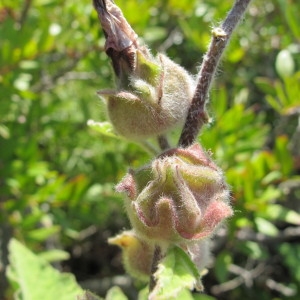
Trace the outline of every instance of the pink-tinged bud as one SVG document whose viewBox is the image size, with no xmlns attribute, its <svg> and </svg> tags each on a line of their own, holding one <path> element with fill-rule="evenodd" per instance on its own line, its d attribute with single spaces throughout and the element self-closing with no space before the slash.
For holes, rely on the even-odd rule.
<svg viewBox="0 0 300 300">
<path fill-rule="evenodd" d="M 146 166 L 136 171 L 131 171 L 117 186 L 117 191 L 127 193 L 126 204 L 127 211 L 133 228 L 142 239 L 149 240 L 158 243 L 179 243 L 199 240 L 212 236 L 219 224 L 234 213 L 229 204 L 229 191 L 221 171 L 197 143 L 185 149 L 180 148 L 169 150 L 153 161 L 150 166 Z"/>
<path fill-rule="evenodd" d="M 115 245 L 119 246 L 122 250 L 122 254 L 124 266 L 127 272 L 134 277 L 140 280 L 144 281 L 148 281 L 151 273 L 151 267 L 153 258 L 154 250 L 154 246 L 141 240 L 141 239 L 137 237 L 133 230 L 129 231 L 125 231 L 115 237 L 108 239 L 109 244 Z"/>
</svg>

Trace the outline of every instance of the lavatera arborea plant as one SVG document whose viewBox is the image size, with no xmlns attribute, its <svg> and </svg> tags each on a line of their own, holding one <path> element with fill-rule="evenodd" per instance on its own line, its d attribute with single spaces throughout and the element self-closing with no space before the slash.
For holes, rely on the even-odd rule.
<svg viewBox="0 0 300 300">
<path fill-rule="evenodd" d="M 121 233 L 115 237 L 109 239 L 109 243 L 122 247 L 125 269 L 133 276 L 141 280 L 149 281 L 150 292 L 149 299 L 172 299 L 178 297 L 184 288 L 202 290 L 200 276 L 209 261 L 209 244 L 218 227 L 234 213 L 230 203 L 229 190 L 222 171 L 213 161 L 211 157 L 196 140 L 199 132 L 208 119 L 206 104 L 210 86 L 221 56 L 235 27 L 249 4 L 250 0 L 237 0 L 221 26 L 213 29 L 211 42 L 202 64 L 198 76 L 194 77 L 162 53 L 154 57 L 146 46 L 140 43 L 137 36 L 124 17 L 121 11 L 112 0 L 94 0 L 94 6 L 97 11 L 106 40 L 105 51 L 111 59 L 116 78 L 116 88 L 98 91 L 99 96 L 105 101 L 109 118 L 115 132 L 127 139 L 144 143 L 147 138 L 157 139 L 160 150 L 148 164 L 128 173 L 116 187 L 117 192 L 123 193 L 126 211 L 133 229 Z M 168 136 L 177 126 L 183 126 L 178 145 L 169 145 Z"/>
</svg>

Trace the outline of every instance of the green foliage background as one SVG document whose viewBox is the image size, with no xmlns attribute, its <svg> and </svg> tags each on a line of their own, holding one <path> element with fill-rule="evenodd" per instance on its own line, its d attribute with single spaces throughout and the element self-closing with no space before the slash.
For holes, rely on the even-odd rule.
<svg viewBox="0 0 300 300">
<path fill-rule="evenodd" d="M 3 0 L 0 4 L 0 234 L 1 241 L 0 284 L 0 299 L 10 299 L 19 286 L 10 279 L 10 285 L 4 272 L 8 263 L 8 242 L 14 237 L 60 270 L 73 272 L 79 282 L 97 278 L 99 283 L 122 272 L 117 251 L 106 246 L 106 238 L 129 226 L 125 216 L 121 197 L 114 192 L 114 186 L 124 175 L 128 167 L 138 167 L 151 158 L 140 146 L 97 133 L 87 126 L 87 120 L 106 121 L 105 108 L 96 95 L 96 90 L 114 86 L 110 63 L 103 50 L 104 38 L 91 1 L 31 0 L 19 1 Z M 221 230 L 214 244 L 215 256 L 210 270 L 203 281 L 207 294 L 218 299 L 298 299 L 300 292 L 300 142 L 300 44 L 299 1 L 293 0 L 262 1 L 254 0 L 228 47 L 211 92 L 210 110 L 213 120 L 205 129 L 199 139 L 223 169 L 232 188 L 232 201 L 236 215 L 228 222 L 227 231 Z M 162 51 L 191 71 L 196 74 L 210 39 L 211 26 L 218 24 L 232 5 L 232 1 L 206 0 L 178 0 L 158 1 L 127 0 L 117 2 L 134 29 L 154 51 Z"/>
</svg>

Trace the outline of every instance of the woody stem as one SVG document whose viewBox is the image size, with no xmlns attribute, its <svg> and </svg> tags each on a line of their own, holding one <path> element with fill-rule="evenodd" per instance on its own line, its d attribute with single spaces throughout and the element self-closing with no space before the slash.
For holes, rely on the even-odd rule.
<svg viewBox="0 0 300 300">
<path fill-rule="evenodd" d="M 223 54 L 227 44 L 231 37 L 232 33 L 244 14 L 251 0 L 236 0 L 232 8 L 223 22 L 220 27 L 215 28 L 212 32 L 212 39 L 208 50 L 204 57 L 198 77 L 198 82 L 196 88 L 188 113 L 184 127 L 179 140 L 178 145 L 182 147 L 187 147 L 195 141 L 199 132 L 204 124 L 208 122 L 208 117 L 205 108 L 211 84 L 213 80 L 215 72 L 219 64 L 221 56 Z"/>
</svg>

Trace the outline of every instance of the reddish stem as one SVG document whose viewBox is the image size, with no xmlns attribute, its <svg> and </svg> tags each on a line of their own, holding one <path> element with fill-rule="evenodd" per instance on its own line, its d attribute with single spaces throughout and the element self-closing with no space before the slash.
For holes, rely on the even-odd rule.
<svg viewBox="0 0 300 300">
<path fill-rule="evenodd" d="M 197 86 L 188 113 L 184 127 L 179 140 L 178 145 L 183 147 L 187 147 L 195 141 L 203 125 L 208 122 L 208 117 L 205 108 L 207 101 L 209 90 L 221 57 L 230 38 L 234 29 L 241 19 L 251 0 L 237 0 L 228 14 L 226 18 L 220 27 L 216 28 L 212 31 L 213 36 L 208 50 L 203 60 L 199 74 Z"/>
</svg>

